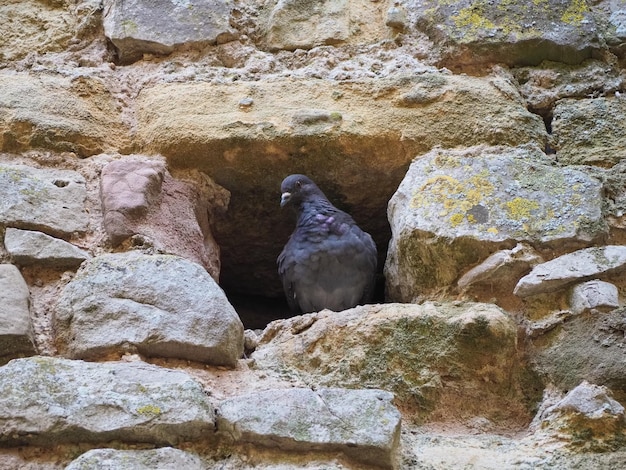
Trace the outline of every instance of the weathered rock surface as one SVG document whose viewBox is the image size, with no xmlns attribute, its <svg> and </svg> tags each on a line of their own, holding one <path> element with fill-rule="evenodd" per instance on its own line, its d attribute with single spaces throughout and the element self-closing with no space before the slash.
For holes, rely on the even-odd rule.
<svg viewBox="0 0 626 470">
<path fill-rule="evenodd" d="M 135 252 L 101 255 L 84 263 L 74 279 L 65 288 L 56 306 L 55 315 L 55 328 L 58 338 L 60 352 L 67 357 L 85 359 L 101 357 L 109 353 L 122 353 L 126 351 L 136 351 L 150 356 L 173 357 L 232 367 L 243 352 L 243 325 L 221 289 L 201 266 L 181 258 L 169 255 L 146 255 Z"/>
<path fill-rule="evenodd" d="M 219 432 L 227 434 L 236 442 L 246 442 L 269 447 L 278 447 L 285 450 L 305 451 L 320 450 L 343 453 L 354 459 L 383 467 L 393 467 L 398 449 L 400 430 L 400 413 L 392 403 L 393 394 L 380 390 L 363 390 L 294 388 L 267 391 L 228 399 L 219 405 L 217 426 Z"/>
<path fill-rule="evenodd" d="M 624 420 L 624 407 L 613 398 L 609 389 L 583 381 L 555 404 L 546 408 L 540 412 L 533 423 L 534 427 L 538 427 L 541 433 L 552 434 L 558 439 L 567 439 L 572 447 L 581 447 L 595 452 L 608 451 L 621 447 L 620 443 L 625 437 L 626 422 Z"/>
<path fill-rule="evenodd" d="M 611 283 L 597 280 L 592 280 L 576 285 L 572 290 L 570 297 L 570 309 L 575 314 L 579 314 L 589 310 L 604 311 L 608 311 L 613 309 L 619 307 L 619 300 L 618 287 Z"/>
<path fill-rule="evenodd" d="M 275 260 L 293 227 L 293 220 L 278 209 L 280 181 L 289 173 L 304 173 L 314 179 L 333 203 L 352 214 L 359 225 L 369 233 L 381 234 L 375 239 L 379 245 L 387 242 L 388 225 L 384 216 L 384 208 L 413 157 L 439 144 L 445 147 L 503 142 L 514 146 L 531 141 L 543 146 L 545 128 L 540 118 L 528 112 L 512 84 L 501 77 L 474 78 L 435 72 L 387 80 L 369 80 L 349 83 L 339 82 L 332 89 L 322 80 L 277 79 L 253 84 L 239 83 L 218 86 L 206 83 L 157 85 L 143 90 L 138 98 L 138 135 L 148 150 L 166 156 L 170 165 L 193 166 L 205 172 L 232 194 L 229 213 L 216 227 L 215 234 L 223 253 L 222 283 L 228 291 L 239 291 L 244 284 L 249 294 L 282 296 L 282 288 L 276 272 Z M 254 103 L 243 111 L 238 103 L 248 96 Z M 263 250 L 240 250 L 241 245 L 260 246 Z M 251 220 L 255 222 L 255 230 L 249 230 Z M 366 173 L 355 168 L 369 168 Z M 473 115 L 471 122 L 464 118 Z"/>
<path fill-rule="evenodd" d="M 590 99 L 563 99 L 558 101 L 554 110 L 554 117 L 552 124 L 554 135 L 554 145 L 557 149 L 559 161 L 565 164 L 579 164 L 607 166 L 611 166 L 619 162 L 623 157 L 623 152 L 626 145 L 626 97 L 613 98 L 602 97 Z"/>
<path fill-rule="evenodd" d="M 497 62 L 513 65 L 537 65 L 544 60 L 552 60 L 573 64 L 579 63 L 601 49 L 602 45 L 597 27 L 590 9 L 586 1 L 570 1 L 506 2 L 497 5 L 466 0 L 439 2 L 435 0 L 409 1 L 418 28 L 426 32 L 434 42 L 448 49 L 444 55 L 444 64 L 456 67 Z"/>
<path fill-rule="evenodd" d="M 36 75 L 21 73 L 1 72 L 0 77 L 0 88 L 4 91 L 0 96 L 0 149 L 9 152 L 18 152 L 34 148 L 41 148 L 72 152 L 82 157 L 86 157 L 107 151 L 128 151 L 130 145 L 128 129 L 123 125 L 116 101 L 102 79 L 86 76 L 81 76 L 71 79 L 57 75 Z"/>
<path fill-rule="evenodd" d="M 531 272 L 519 280 L 514 292 L 517 296 L 523 297 L 556 291 L 574 282 L 586 281 L 592 278 L 617 272 L 626 269 L 626 246 L 608 245 L 610 246 L 587 248 L 563 255 L 547 262 L 535 266 Z"/>
<path fill-rule="evenodd" d="M 35 350 L 32 325 L 29 308 L 30 296 L 28 287 L 16 266 L 9 264 L 0 264 L 0 310 L 0 364 L 4 364 L 10 359 L 21 356 L 35 354 Z"/>
<path fill-rule="evenodd" d="M 161 368 L 143 363 L 90 363 L 57 358 L 35 357 L 13 360 L 0 369 L 0 444 L 13 446 L 27 444 L 50 446 L 70 442 L 107 442 L 114 440 L 171 445 L 187 440 L 199 439 L 214 430 L 214 410 L 199 384 L 184 372 Z"/>
<path fill-rule="evenodd" d="M 139 235 L 146 244 L 159 251 L 181 256 L 203 265 L 215 280 L 219 280 L 220 262 L 220 250 L 213 237 L 211 223 L 215 214 L 225 211 L 229 200 L 228 193 L 210 180 L 206 175 L 196 171 L 181 172 L 181 178 L 174 178 L 167 170 L 163 161 L 135 157 L 112 162 L 103 167 L 100 188 L 103 211 L 104 226 L 111 241 L 116 246 L 132 235 Z"/>
<path fill-rule="evenodd" d="M 414 418 L 422 420 L 442 414 L 458 418 L 480 415 L 495 418 L 494 409 L 499 408 L 497 419 L 506 419 L 526 413 L 520 403 L 523 393 L 519 383 L 520 366 L 518 362 L 516 325 L 506 313 L 494 305 L 469 303 L 447 304 L 426 303 L 422 305 L 390 304 L 359 307 L 341 312 L 325 311 L 273 322 L 265 330 L 256 351 L 251 355 L 258 369 L 276 369 L 285 374 L 293 374 L 308 383 L 325 386 L 354 388 L 371 387 L 392 391 L 396 397 L 396 403 L 404 409 L 413 410 Z"/>
<path fill-rule="evenodd" d="M 486 258 L 498 248 L 512 240 L 546 245 L 561 250 L 568 244 L 583 246 L 606 230 L 601 211 L 601 183 L 580 170 L 554 167 L 543 153 L 533 147 L 474 147 L 467 149 L 436 149 L 415 160 L 389 203 L 388 212 L 392 233 L 385 270 L 388 299 L 396 301 L 411 301 L 419 296 L 450 286 L 464 269 Z"/>
<path fill-rule="evenodd" d="M 69 464 L 64 470 L 171 470 L 175 469 L 186 470 L 206 470 L 207 468 L 202 462 L 199 457 L 194 454 L 173 448 L 166 447 L 152 450 L 128 450 L 106 449 L 96 449 L 86 452 Z"/>
<path fill-rule="evenodd" d="M 68 237 L 75 233 L 84 233 L 88 227 L 88 218 L 85 208 L 85 200 L 87 195 L 84 178 L 78 172 L 63 170 L 46 170 L 33 168 L 22 165 L 0 165 L 0 224 L 27 229 L 39 230 L 53 234 Z"/>
<path fill-rule="evenodd" d="M 22 230 L 13 228 L 7 228 L 5 233 L 4 244 L 14 263 L 24 266 L 37 264 L 38 265 L 59 268 L 79 266 L 82 262 L 91 257 L 88 253 L 72 244 L 37 231 Z"/>
<path fill-rule="evenodd" d="M 168 0 L 106 0 L 103 23 L 106 35 L 116 47 L 121 62 L 128 64 L 140 59 L 145 54 L 168 54 L 174 51 L 176 47 L 182 45 L 199 47 L 217 43 L 223 43 L 234 39 L 235 32 L 229 25 L 230 12 L 234 5 L 231 0 L 202 0 L 173 2 Z"/>
</svg>

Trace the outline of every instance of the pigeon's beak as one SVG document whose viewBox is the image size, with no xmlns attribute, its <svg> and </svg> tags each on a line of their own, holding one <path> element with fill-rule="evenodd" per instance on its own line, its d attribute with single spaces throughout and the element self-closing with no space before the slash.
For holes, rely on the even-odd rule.
<svg viewBox="0 0 626 470">
<path fill-rule="evenodd" d="M 291 193 L 289 192 L 283 192 L 281 196 L 281 201 L 280 206 L 283 207 L 290 201 L 291 197 Z"/>
</svg>

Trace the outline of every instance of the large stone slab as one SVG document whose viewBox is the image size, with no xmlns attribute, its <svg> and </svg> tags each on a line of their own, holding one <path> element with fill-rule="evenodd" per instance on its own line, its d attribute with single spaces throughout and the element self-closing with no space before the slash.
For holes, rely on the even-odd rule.
<svg viewBox="0 0 626 470">
<path fill-rule="evenodd" d="M 122 121 L 119 104 L 102 79 L 80 75 L 74 78 L 68 78 L 59 74 L 54 75 L 17 73 L 8 71 L 0 73 L 0 87 L 3 91 L 0 95 L 0 150 L 17 153 L 35 148 L 42 148 L 65 152 L 72 152 L 81 157 L 85 157 L 108 151 L 128 152 L 131 145 L 129 138 L 129 131 Z"/>
<path fill-rule="evenodd" d="M 460 66 L 498 62 L 510 65 L 537 65 L 545 59 L 574 64 L 591 57 L 594 51 L 600 51 L 602 44 L 594 17 L 587 2 L 579 0 L 551 0 L 527 2 L 502 2 L 495 4 L 483 1 L 459 0 L 446 1 L 427 0 L 410 2 L 412 12 L 418 28 L 426 33 L 435 43 L 443 48 L 443 62 L 450 66 Z"/>
<path fill-rule="evenodd" d="M 157 449 L 143 450 L 94 449 L 83 454 L 68 465 L 64 470 L 172 470 L 176 469 L 185 470 L 208 470 L 197 455 L 174 448 L 166 447 Z"/>
<path fill-rule="evenodd" d="M 215 213 L 225 211 L 229 200 L 228 192 L 214 183 L 203 173 L 190 170 L 175 178 L 168 172 L 164 161 L 133 156 L 108 163 L 102 170 L 100 183 L 100 193 L 103 211 L 104 227 L 114 247 L 133 235 L 139 235 L 156 250 L 181 256 L 203 265 L 214 279 L 218 280 L 220 267 L 219 248 L 213 237 L 210 223 Z"/>
<path fill-rule="evenodd" d="M 68 237 L 75 233 L 84 233 L 88 226 L 88 216 L 85 209 L 85 200 L 87 195 L 84 177 L 75 171 L 38 169 L 21 165 L 0 165 L 0 224 L 27 229 L 39 230 L 57 235 Z"/>
<path fill-rule="evenodd" d="M 245 284 L 248 294 L 283 296 L 282 287 L 276 272 L 276 257 L 293 229 L 293 219 L 278 207 L 280 182 L 289 173 L 305 173 L 315 180 L 333 202 L 351 214 L 364 230 L 376 234 L 379 247 L 386 246 L 389 228 L 384 215 L 386 204 L 401 180 L 411 159 L 439 144 L 444 147 L 504 143 L 514 146 L 531 141 L 542 146 L 546 136 L 543 120 L 527 111 L 526 105 L 510 82 L 500 77 L 461 77 L 440 71 L 390 79 L 332 82 L 317 80 L 275 79 L 247 84 L 172 83 L 143 88 L 138 98 L 138 138 L 147 152 L 163 154 L 172 166 L 194 167 L 205 172 L 217 183 L 232 193 L 228 214 L 214 229 L 222 252 L 221 283 L 228 292 L 240 292 Z M 251 98 L 252 105 L 242 109 L 239 104 L 243 98 Z M 263 246 L 262 250 L 241 250 L 242 246 Z M 254 220 L 255 230 L 250 230 L 250 222 Z"/>
<path fill-rule="evenodd" d="M 35 354 L 35 350 L 32 325 L 29 308 L 30 300 L 30 295 L 28 287 L 20 272 L 15 265 L 8 264 L 0 264 L 0 364 L 4 364 L 10 359 L 21 356 Z"/>
<path fill-rule="evenodd" d="M 68 242 L 52 237 L 41 232 L 17 229 L 13 228 L 7 228 L 5 233 L 4 244 L 6 249 L 15 263 L 23 266 L 36 264 L 42 266 L 46 266 L 58 268 L 73 267 L 77 267 L 85 260 L 91 257 L 89 253 Z"/>
<path fill-rule="evenodd" d="M 233 366 L 243 353 L 243 325 L 221 289 L 201 266 L 179 257 L 168 255 L 146 255 L 134 252 L 98 256 L 84 263 L 74 278 L 64 289 L 55 308 L 55 328 L 58 338 L 59 351 L 67 357 L 83 359 L 98 358 L 110 353 L 122 353 L 129 350 L 152 356 L 173 357 L 221 365 Z"/>
<path fill-rule="evenodd" d="M 626 246 L 608 245 L 610 246 L 587 248 L 563 255 L 547 262 L 535 266 L 530 273 L 520 279 L 514 291 L 517 296 L 524 297 L 557 291 L 575 282 L 585 281 L 605 274 L 609 274 L 626 269 Z"/>
<path fill-rule="evenodd" d="M 552 125 L 555 145 L 559 160 L 565 164 L 581 164 L 606 166 L 611 166 L 619 162 L 623 157 L 623 152 L 626 147 L 626 97 L 600 97 L 591 99 L 562 99 L 556 103 Z"/>
<path fill-rule="evenodd" d="M 112 362 L 94 363 L 47 357 L 34 357 L 23 359 L 14 359 L 0 369 L 0 444 L 14 446 L 26 444 L 52 446 L 62 443 L 79 443 L 83 442 L 102 443 L 114 440 L 170 445 L 201 438 L 214 431 L 214 410 L 201 386 L 186 373 L 137 362 L 133 363 Z"/>
<path fill-rule="evenodd" d="M 177 46 L 186 45 L 200 46 L 226 42 L 234 39 L 236 31 L 229 25 L 230 13 L 234 6 L 232 0 L 185 0 L 172 2 L 171 0 L 106 0 L 105 4 L 103 24 L 106 35 L 116 47 L 122 63 L 131 63 L 141 58 L 144 53 L 155 54 L 170 54 Z"/>
<path fill-rule="evenodd" d="M 606 231 L 601 210 L 601 182 L 576 169 L 555 167 L 540 150 L 530 147 L 475 147 L 466 149 L 436 149 L 415 160 L 389 203 L 388 212 L 392 233 L 385 270 L 388 298 L 397 301 L 410 301 L 435 290 L 449 288 L 464 270 L 486 258 L 504 243 L 524 241 L 560 249 L 565 245 L 583 246 Z"/>
<path fill-rule="evenodd" d="M 251 357 L 256 368 L 274 370 L 287 376 L 292 374 L 305 382 L 327 387 L 376 388 L 393 391 L 397 404 L 412 418 L 418 421 L 444 415 L 446 419 L 468 419 L 475 416 L 493 417 L 495 411 L 498 420 L 516 419 L 529 413 L 522 405 L 521 369 L 517 356 L 517 327 L 513 319 L 495 305 L 474 303 L 425 303 L 421 305 L 411 304 L 389 304 L 358 307 L 341 312 L 324 311 L 270 323 L 263 333 L 258 347 Z"/>
<path fill-rule="evenodd" d="M 229 435 L 236 442 L 248 443 L 285 450 L 341 452 L 354 459 L 386 468 L 393 467 L 399 444 L 401 415 L 392 403 L 393 394 L 380 390 L 365 390 L 292 388 L 266 391 L 225 400 L 219 406 L 217 426 L 219 432 Z"/>
</svg>

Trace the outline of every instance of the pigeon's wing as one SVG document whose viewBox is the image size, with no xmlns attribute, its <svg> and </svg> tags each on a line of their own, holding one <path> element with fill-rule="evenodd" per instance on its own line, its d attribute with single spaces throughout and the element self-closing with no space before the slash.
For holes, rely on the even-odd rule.
<svg viewBox="0 0 626 470">
<path fill-rule="evenodd" d="M 291 253 L 291 237 L 280 254 L 277 260 L 278 268 L 278 272 L 281 279 L 287 302 L 291 311 L 298 314 L 301 310 L 296 299 L 294 280 L 294 275 L 296 263 L 294 258 Z"/>
</svg>

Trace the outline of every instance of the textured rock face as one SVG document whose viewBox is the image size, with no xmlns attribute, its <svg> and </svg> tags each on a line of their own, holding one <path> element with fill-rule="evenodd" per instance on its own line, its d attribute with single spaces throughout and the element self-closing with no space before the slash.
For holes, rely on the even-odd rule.
<svg viewBox="0 0 626 470">
<path fill-rule="evenodd" d="M 5 247 L 11 256 L 14 262 L 19 265 L 32 265 L 36 264 L 54 267 L 77 267 L 85 260 L 91 257 L 88 253 L 69 243 L 52 237 L 40 232 L 7 228 L 5 234 L 4 243 Z"/>
<path fill-rule="evenodd" d="M 394 392 L 397 403 L 414 410 L 416 419 L 424 419 L 428 413 L 443 413 L 460 417 L 474 413 L 488 415 L 499 405 L 507 410 L 508 416 L 500 415 L 501 420 L 525 411 L 513 403 L 512 396 L 521 397 L 516 330 L 513 320 L 497 307 L 485 304 L 442 305 L 427 303 L 422 305 L 391 304 L 359 307 L 341 312 L 326 311 L 271 323 L 260 340 L 260 345 L 252 356 L 258 368 L 275 368 L 302 376 L 307 383 L 319 383 L 325 386 L 355 387 L 362 386 L 386 389 Z"/>
<path fill-rule="evenodd" d="M 61 353 L 73 358 L 96 358 L 109 354 L 135 350 L 150 356 L 174 357 L 220 365 L 234 365 L 243 352 L 243 327 L 239 318 L 220 288 L 200 266 L 178 257 L 166 255 L 144 255 L 131 252 L 99 256 L 87 262 L 62 293 L 55 310 L 56 328 Z"/>
<path fill-rule="evenodd" d="M 360 390 L 320 389 L 315 391 L 307 389 L 270 390 L 258 394 L 236 397 L 221 403 L 219 407 L 218 431 L 227 434 L 236 442 L 251 442 L 266 446 L 294 450 L 315 450 L 340 451 L 368 464 L 386 468 L 394 466 L 398 449 L 400 426 L 400 414 L 392 404 L 393 394 L 380 390 Z"/>
<path fill-rule="evenodd" d="M 411 301 L 420 295 L 450 286 L 464 269 L 484 259 L 498 246 L 511 240 L 526 241 L 561 248 L 563 244 L 583 245 L 602 234 L 605 228 L 601 212 L 600 182 L 578 170 L 553 167 L 540 151 L 530 148 L 478 147 L 464 150 L 434 150 L 413 162 L 405 178 L 390 201 L 388 210 L 392 233 L 385 270 L 388 298 L 398 301 Z"/>
<path fill-rule="evenodd" d="M 10 264 L 0 264 L 0 304 L 2 308 L 0 312 L 0 364 L 5 364 L 9 359 L 23 355 L 32 355 L 36 353 L 33 341 L 33 332 L 29 309 L 29 291 L 26 283 L 17 268 Z"/>
<path fill-rule="evenodd" d="M 0 165 L 0 224 L 44 231 L 66 237 L 71 236 L 74 232 L 83 233 L 88 229 L 88 218 L 85 209 L 86 190 L 84 178 L 78 173 L 72 171 L 56 170 L 42 170 L 20 165 Z"/>
<path fill-rule="evenodd" d="M 65 470 L 82 470 L 95 468 L 103 470 L 148 470 L 163 469 L 207 470 L 200 459 L 195 454 L 172 448 L 161 448 L 152 450 L 127 450 L 105 449 L 96 449 L 86 452 L 69 464 Z"/>
<path fill-rule="evenodd" d="M 229 0 L 202 0 L 173 2 L 168 0 L 106 0 L 103 24 L 106 35 L 116 47 L 120 60 L 124 63 L 131 63 L 141 58 L 143 54 L 170 54 L 177 46 L 188 45 L 203 45 L 224 42 L 234 39 L 234 32 L 229 25 L 229 15 L 233 3 Z"/>
<path fill-rule="evenodd" d="M 134 442 L 145 442 L 164 445 L 200 438 L 214 429 L 214 411 L 201 387 L 184 372 L 164 369 L 145 364 L 112 363 L 98 364 L 54 358 L 35 357 L 15 360 L 0 368 L 0 428 L 2 432 L 0 440 L 4 445 L 21 445 L 26 443 L 47 446 L 68 442 L 106 442 L 118 439 Z"/>
</svg>

